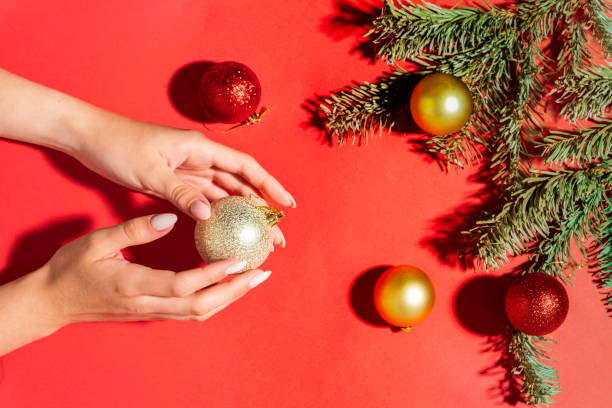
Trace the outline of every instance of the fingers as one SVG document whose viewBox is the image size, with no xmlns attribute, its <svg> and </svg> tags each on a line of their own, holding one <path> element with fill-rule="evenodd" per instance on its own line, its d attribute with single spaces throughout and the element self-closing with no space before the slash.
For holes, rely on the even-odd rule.
<svg viewBox="0 0 612 408">
<path fill-rule="evenodd" d="M 160 238 L 168 233 L 177 221 L 176 214 L 166 213 L 152 216 L 145 216 L 131 219 L 115 226 L 101 229 L 94 232 L 90 235 L 95 252 L 103 255 L 116 252 L 126 247 L 143 244 L 153 241 Z"/>
<path fill-rule="evenodd" d="M 209 200 L 200 191 L 193 186 L 184 182 L 173 173 L 168 173 L 165 179 L 161 180 L 160 192 L 165 196 L 168 201 L 172 202 L 175 206 L 188 215 L 198 220 L 208 219 L 211 213 Z"/>
<path fill-rule="evenodd" d="M 251 270 L 237 276 L 232 280 L 219 283 L 187 297 L 170 297 L 140 296 L 134 299 L 132 306 L 133 311 L 138 313 L 182 317 L 200 321 L 204 320 L 241 297 L 270 277 L 271 271 L 264 272 L 260 270 Z"/>
<path fill-rule="evenodd" d="M 288 206 L 296 207 L 296 203 L 291 194 L 254 159 L 250 156 L 225 146 L 214 142 L 211 146 L 213 150 L 213 157 L 214 165 L 222 170 L 240 175 L 248 182 L 275 201 L 283 205 Z"/>
<path fill-rule="evenodd" d="M 202 191 L 204 194 L 211 202 L 229 196 L 229 194 L 223 189 L 213 184 L 209 184 L 209 185 L 202 188 Z"/>
<path fill-rule="evenodd" d="M 243 196 L 248 197 L 252 195 L 259 196 L 260 194 L 253 189 L 253 188 L 233 174 L 223 171 L 217 170 L 214 175 L 213 180 L 215 183 L 230 191 L 234 192 Z"/>
<path fill-rule="evenodd" d="M 273 236 L 274 241 L 274 245 L 278 245 L 280 244 L 282 248 L 286 248 L 286 241 L 281 229 L 276 225 L 275 225 L 272 230 L 274 237 Z"/>
<path fill-rule="evenodd" d="M 244 268 L 245 263 L 235 260 L 225 260 L 200 267 L 180 272 L 151 269 L 140 265 L 132 264 L 129 272 L 125 273 L 119 278 L 118 289 L 121 294 L 127 296 L 143 295 L 165 297 L 187 297 L 202 289 L 220 281 L 230 274 L 236 273 Z"/>
</svg>

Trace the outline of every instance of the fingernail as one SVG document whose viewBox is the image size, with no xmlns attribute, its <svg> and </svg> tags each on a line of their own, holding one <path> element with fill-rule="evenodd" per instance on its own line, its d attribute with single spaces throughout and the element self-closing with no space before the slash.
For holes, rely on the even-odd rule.
<svg viewBox="0 0 612 408">
<path fill-rule="evenodd" d="M 177 220 L 177 215 L 170 213 L 166 213 L 162 214 L 156 215 L 151 218 L 150 223 L 153 229 L 157 231 L 161 231 L 166 229 L 175 224 Z"/>
<path fill-rule="evenodd" d="M 271 272 L 272 271 L 266 271 L 254 277 L 249 283 L 249 288 L 253 288 L 257 286 L 263 282 L 270 276 Z"/>
<path fill-rule="evenodd" d="M 205 220 L 209 218 L 211 214 L 210 209 L 207 205 L 202 202 L 203 201 L 195 200 L 190 206 L 190 211 L 192 215 L 198 219 L 203 220 Z"/>
<path fill-rule="evenodd" d="M 227 274 L 234 274 L 242 272 L 243 270 L 246 266 L 246 262 L 244 261 L 240 261 L 238 262 L 233 264 L 228 267 L 225 272 Z"/>
<path fill-rule="evenodd" d="M 297 205 L 295 200 L 292 195 L 288 192 L 286 192 L 286 196 L 288 197 L 291 202 L 292 209 L 293 208 L 297 208 Z"/>
<path fill-rule="evenodd" d="M 278 231 L 280 235 L 281 239 L 281 247 L 284 248 L 286 247 L 286 241 L 283 233 L 281 229 L 279 227 Z"/>
</svg>

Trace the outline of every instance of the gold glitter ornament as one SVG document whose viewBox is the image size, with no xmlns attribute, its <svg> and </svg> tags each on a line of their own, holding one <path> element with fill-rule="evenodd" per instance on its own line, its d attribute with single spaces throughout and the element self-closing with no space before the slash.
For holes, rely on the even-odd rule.
<svg viewBox="0 0 612 408">
<path fill-rule="evenodd" d="M 246 262 L 246 266 L 240 272 L 259 267 L 266 259 L 273 248 L 273 235 L 272 228 L 285 214 L 272 206 L 261 205 L 257 202 L 260 198 L 249 198 L 238 196 L 230 196 L 217 200 L 211 204 L 211 216 L 208 220 L 197 221 L 195 229 L 195 244 L 200 255 L 206 263 L 210 263 L 226 259 L 235 259 Z"/>
</svg>

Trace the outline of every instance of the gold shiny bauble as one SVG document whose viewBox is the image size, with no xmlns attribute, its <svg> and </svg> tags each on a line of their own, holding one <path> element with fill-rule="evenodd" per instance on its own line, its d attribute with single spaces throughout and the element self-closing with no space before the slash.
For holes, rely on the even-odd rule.
<svg viewBox="0 0 612 408">
<path fill-rule="evenodd" d="M 407 265 L 391 267 L 381 275 L 377 281 L 374 290 L 374 304 L 381 317 L 390 325 L 400 327 L 406 331 L 426 318 L 432 310 L 435 300 L 435 292 L 432 282 L 426 273 L 416 267 Z"/>
<path fill-rule="evenodd" d="M 435 73 L 426 76 L 418 82 L 411 94 L 410 103 L 410 109 L 414 121 L 425 132 L 436 135 L 447 135 L 459 131 L 468 121 L 472 113 L 473 102 L 469 89 L 461 80 L 451 75 L 439 73 Z"/>
<path fill-rule="evenodd" d="M 246 266 L 240 272 L 256 268 L 264 262 L 273 248 L 273 238 L 272 227 L 283 216 L 282 212 L 270 207 L 260 205 L 252 198 L 237 196 L 231 196 L 217 200 L 211 204 L 211 215 L 209 219 L 197 222 L 195 229 L 195 240 L 196 246 L 203 260 L 207 263 L 228 259 L 235 259 L 246 262 Z"/>
</svg>

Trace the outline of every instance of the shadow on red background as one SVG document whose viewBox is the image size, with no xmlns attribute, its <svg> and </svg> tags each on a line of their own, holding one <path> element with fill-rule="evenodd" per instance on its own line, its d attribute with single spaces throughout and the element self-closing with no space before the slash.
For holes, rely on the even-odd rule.
<svg viewBox="0 0 612 408">
<path fill-rule="evenodd" d="M 487 336 L 503 334 L 506 330 L 507 325 L 507 321 L 504 310 L 504 296 L 510 280 L 510 276 L 504 276 L 500 277 L 488 275 L 478 276 L 464 283 L 456 292 L 454 298 L 454 311 L 457 319 L 465 328 L 474 333 Z"/>
<path fill-rule="evenodd" d="M 504 203 L 500 200 L 501 192 L 498 186 L 491 182 L 493 171 L 488 163 L 482 163 L 478 172 L 468 178 L 469 183 L 481 185 L 477 191 L 470 195 L 465 202 L 447 213 L 431 221 L 433 234 L 421 240 L 421 245 L 434 253 L 443 264 L 454 267 L 458 266 L 465 270 L 474 268 L 476 260 L 476 255 L 473 251 L 474 245 L 473 237 L 465 233 L 476 226 L 478 221 L 486 218 L 487 214 L 498 211 Z"/>
<path fill-rule="evenodd" d="M 18 238 L 14 246 L 6 268 L 0 272 L 0 285 L 22 276 L 44 265 L 63 244 L 91 231 L 91 217 L 83 215 L 64 219 L 54 220 Z M 87 169 L 70 156 L 46 149 L 45 153 L 52 164 L 65 174 L 85 187 L 98 190 L 122 221 L 139 216 L 169 212 L 180 214 L 174 206 L 163 200 L 154 200 L 149 204 L 139 207 L 134 205 L 129 190 L 110 181 Z M 194 220 L 186 216 L 181 217 L 170 234 L 154 242 L 143 245 L 131 247 L 123 251 L 127 259 L 156 269 L 169 269 L 178 271 L 192 268 L 203 263 L 196 251 L 193 239 Z"/>
<path fill-rule="evenodd" d="M 16 243 L 11 251 L 11 255 L 8 262 L 8 266 L 0 274 L 0 285 L 7 283 L 41 267 L 48 261 L 59 247 L 65 243 L 85 233 L 90 229 L 91 223 L 91 218 L 87 216 L 76 216 L 69 218 L 56 220 L 28 232 L 18 237 Z"/>
<path fill-rule="evenodd" d="M 212 121 L 204 115 L 200 107 L 199 96 L 200 81 L 204 73 L 216 63 L 209 61 L 196 61 L 187 64 L 178 69 L 171 78 L 168 87 L 168 96 L 172 104 L 177 111 L 189 119 L 202 123 L 211 123 Z"/>
<path fill-rule="evenodd" d="M 356 277 L 350 286 L 349 293 L 349 302 L 351 309 L 356 317 L 369 325 L 377 327 L 384 327 L 388 328 L 393 332 L 402 332 L 401 328 L 396 326 L 390 325 L 378 314 L 373 301 L 374 288 L 378 279 L 385 271 L 391 267 L 390 265 L 383 265 L 370 268 Z"/>
<path fill-rule="evenodd" d="M 390 266 L 386 265 L 384 266 L 377 266 L 369 269 L 357 276 L 350 286 L 349 295 L 349 303 L 354 314 L 362 321 L 370 325 L 380 327 L 390 327 L 380 316 L 376 310 L 373 301 L 373 293 L 375 284 L 378 279 Z"/>
<path fill-rule="evenodd" d="M 355 46 L 350 50 L 350 54 L 358 54 L 363 59 L 372 64 L 378 59 L 378 49 L 375 44 L 363 37 L 369 30 L 372 26 L 372 22 L 379 16 L 382 8 L 383 1 L 369 1 L 334 0 L 334 7 L 335 10 L 333 14 L 323 20 L 321 24 L 321 30 L 335 40 L 339 41 L 345 38 L 353 35 L 359 38 Z"/>
<path fill-rule="evenodd" d="M 501 276 L 478 276 L 464 283 L 455 293 L 453 305 L 456 318 L 462 326 L 471 332 L 484 337 L 484 346 L 481 353 L 492 353 L 498 357 L 493 364 L 479 371 L 480 376 L 493 377 L 497 380 L 488 390 L 489 395 L 492 399 L 501 400 L 507 404 L 514 405 L 524 401 L 520 392 L 520 384 L 512 373 L 513 359 L 508 349 L 511 334 L 504 309 L 504 299 L 506 291 L 514 274 L 510 273 Z"/>
<path fill-rule="evenodd" d="M 127 258 L 134 262 L 158 269 L 169 269 L 178 271 L 192 268 L 202 262 L 195 249 L 193 238 L 194 221 L 186 216 L 182 217 L 180 212 L 172 205 L 165 200 L 157 199 L 152 199 L 150 203 L 138 208 L 131 198 L 131 194 L 129 190 L 110 181 L 87 169 L 70 156 L 50 150 L 47 155 L 52 163 L 65 174 L 86 187 L 92 188 L 102 193 L 106 200 L 121 220 L 127 220 L 139 216 L 171 212 L 179 215 L 179 219 L 172 231 L 167 235 L 160 239 L 144 245 L 131 247 L 124 251 Z"/>
<path fill-rule="evenodd" d="M 402 137 L 409 135 L 417 135 L 416 138 L 408 139 L 406 142 L 413 146 L 413 150 L 420 152 L 419 147 L 425 144 L 427 137 L 415 123 L 410 112 L 409 106 L 410 96 L 412 91 L 423 75 L 420 74 L 406 75 L 399 78 L 394 82 L 392 87 L 387 87 L 384 92 L 381 92 L 381 99 L 388 102 L 381 104 L 387 110 L 391 112 L 392 120 L 393 124 L 391 129 L 384 129 L 384 133 L 392 132 L 391 134 Z M 318 130 L 319 141 L 323 144 L 333 146 L 335 137 L 334 133 L 327 126 L 327 118 L 320 105 L 329 105 L 325 101 L 328 96 L 317 96 L 305 100 L 301 107 L 307 112 L 309 119 L 301 124 L 303 128 L 307 128 L 311 127 Z M 356 86 L 361 84 L 354 80 L 351 85 L 337 90 L 333 92 L 350 91 L 350 86 Z M 438 161 L 438 155 L 428 154 L 431 159 Z M 388 77 L 391 72 L 384 72 L 381 77 Z M 358 134 L 355 139 L 358 140 Z"/>
</svg>

